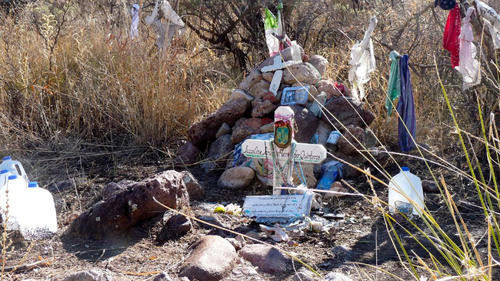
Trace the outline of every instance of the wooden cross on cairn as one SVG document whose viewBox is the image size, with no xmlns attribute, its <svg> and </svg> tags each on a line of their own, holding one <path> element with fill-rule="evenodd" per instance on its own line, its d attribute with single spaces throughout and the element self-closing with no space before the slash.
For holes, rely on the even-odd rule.
<svg viewBox="0 0 500 281">
<path fill-rule="evenodd" d="M 289 188 L 293 186 L 292 176 L 295 162 L 310 163 L 321 163 L 326 157 L 326 149 L 321 145 L 315 144 L 299 143 L 294 140 L 294 112 L 289 106 L 280 106 L 275 110 L 274 131 L 274 138 L 269 140 L 259 140 L 249 139 L 243 142 L 242 147 L 242 152 L 246 157 L 272 159 L 273 167 L 273 195 L 279 195 L 281 191 L 280 187 L 285 187 Z"/>
</svg>

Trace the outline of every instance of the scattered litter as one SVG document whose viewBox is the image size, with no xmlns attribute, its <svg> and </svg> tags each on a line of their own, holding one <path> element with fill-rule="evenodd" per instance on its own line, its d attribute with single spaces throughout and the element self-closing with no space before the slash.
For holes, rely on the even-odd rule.
<svg viewBox="0 0 500 281">
<path fill-rule="evenodd" d="M 242 210 L 240 206 L 236 204 L 232 203 L 229 204 L 225 206 L 221 205 L 217 205 L 214 209 L 213 213 L 224 213 L 230 215 L 232 215 L 241 216 L 242 212 Z"/>
<path fill-rule="evenodd" d="M 140 8 L 138 4 L 133 4 L 130 12 L 132 17 L 130 31 L 130 38 L 133 39 L 139 36 L 138 28 L 139 22 L 139 12 Z"/>
<path fill-rule="evenodd" d="M 157 34 L 157 46 L 159 51 L 164 51 L 169 44 L 176 33 L 182 34 L 185 28 L 185 24 L 182 20 L 172 8 L 168 1 L 164 0 L 160 8 L 159 5 L 159 0 L 156 0 L 154 8 L 151 15 L 145 18 L 146 24 L 147 24 L 152 26 Z M 166 19 L 168 23 L 162 23 L 162 18 Z M 161 14 L 158 13 L 158 7 L 161 11 Z"/>
<path fill-rule="evenodd" d="M 278 242 L 287 241 L 290 239 L 284 229 L 279 226 L 279 224 L 275 224 L 273 227 L 265 226 L 267 225 L 260 224 L 260 230 L 264 232 L 275 241 Z"/>
<path fill-rule="evenodd" d="M 411 173 L 408 167 L 402 167 L 402 171 L 390 179 L 389 186 L 388 203 L 390 212 L 395 214 L 396 210 L 405 214 L 421 215 L 422 211 L 425 207 L 423 194 L 422 183 L 419 177 Z"/>
</svg>

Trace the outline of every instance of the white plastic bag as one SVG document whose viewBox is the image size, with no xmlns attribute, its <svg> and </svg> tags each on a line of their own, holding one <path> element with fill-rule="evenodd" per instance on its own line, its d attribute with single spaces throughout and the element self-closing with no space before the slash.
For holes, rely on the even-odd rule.
<svg viewBox="0 0 500 281">
<path fill-rule="evenodd" d="M 134 38 L 138 37 L 139 33 L 138 34 L 139 16 L 139 8 L 140 8 L 138 4 L 133 4 L 131 10 L 131 16 L 132 18 L 130 30 L 130 38 L 134 39 Z"/>
<path fill-rule="evenodd" d="M 359 102 L 365 97 L 364 84 L 370 80 L 370 74 L 376 70 L 376 64 L 371 36 L 377 23 L 376 17 L 375 16 L 370 19 L 369 26 L 365 33 L 363 40 L 361 42 L 357 42 L 351 49 L 351 61 L 348 63 L 352 66 L 349 72 L 349 80 L 352 84 L 352 94 L 354 99 Z"/>
<path fill-rule="evenodd" d="M 482 16 L 485 23 L 488 28 L 491 35 L 495 50 L 500 48 L 500 15 L 492 8 L 483 2 L 478 0 L 474 0 L 478 10 L 479 15 Z"/>
<path fill-rule="evenodd" d="M 463 24 L 461 28 L 460 41 L 460 49 L 459 53 L 460 59 L 459 66 L 455 68 L 462 74 L 463 78 L 463 90 L 467 90 L 467 89 L 476 85 L 480 84 L 481 80 L 480 66 L 480 62 L 475 59 L 477 51 L 473 41 L 474 40 L 473 35 L 472 26 L 470 20 L 471 15 L 476 10 L 472 7 L 469 7 L 467 11 L 466 16 L 463 20 Z"/>
<path fill-rule="evenodd" d="M 152 26 L 157 34 L 157 46 L 160 51 L 164 51 L 165 49 L 170 43 L 174 35 L 177 33 L 180 35 L 182 34 L 184 30 L 185 24 L 182 20 L 172 8 L 168 1 L 164 0 L 160 8 L 162 12 L 163 16 L 167 21 L 167 23 L 162 23 L 161 18 L 158 14 L 159 0 L 157 0 L 154 8 L 151 15 L 145 18 L 147 24 Z"/>
</svg>

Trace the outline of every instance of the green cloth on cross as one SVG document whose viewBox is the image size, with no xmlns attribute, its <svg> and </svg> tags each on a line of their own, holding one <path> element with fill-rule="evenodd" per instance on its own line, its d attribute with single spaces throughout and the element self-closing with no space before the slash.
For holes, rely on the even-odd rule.
<svg viewBox="0 0 500 281">
<path fill-rule="evenodd" d="M 266 8 L 265 11 L 265 17 L 264 21 L 265 29 L 273 29 L 278 28 L 278 22 L 276 17 L 270 10 Z"/>
<path fill-rule="evenodd" d="M 401 78 L 399 64 L 399 59 L 400 55 L 395 51 L 391 51 L 390 56 L 391 63 L 391 67 L 388 85 L 387 98 L 385 106 L 388 112 L 388 116 L 390 116 L 392 112 L 393 106 L 393 101 L 401 96 Z"/>
</svg>

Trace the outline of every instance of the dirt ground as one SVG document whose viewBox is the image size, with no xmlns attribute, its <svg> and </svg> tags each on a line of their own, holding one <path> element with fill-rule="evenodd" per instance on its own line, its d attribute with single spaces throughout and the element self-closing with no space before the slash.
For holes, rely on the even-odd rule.
<svg viewBox="0 0 500 281">
<path fill-rule="evenodd" d="M 155 240 L 161 226 L 162 214 L 136 227 L 123 239 L 110 241 L 88 241 L 65 237 L 64 233 L 73 219 L 84 210 L 101 199 L 100 192 L 105 184 L 123 179 L 140 180 L 161 171 L 172 168 L 170 160 L 157 161 L 158 157 L 138 156 L 118 158 L 112 155 L 89 158 L 84 164 L 74 159 L 66 160 L 58 165 L 43 165 L 42 157 L 38 155 L 33 160 L 25 160 L 28 171 L 53 193 L 57 207 L 60 230 L 56 236 L 49 240 L 30 242 L 24 241 L 15 233 L 8 233 L 14 243 L 7 249 L 6 272 L 16 266 L 37 263 L 33 266 L 21 267 L 13 273 L 6 273 L 7 280 L 22 280 L 26 279 L 45 280 L 50 279 L 59 280 L 70 273 L 94 268 L 105 269 L 113 273 L 114 280 L 150 280 L 159 272 L 164 271 L 176 278 L 180 265 L 190 252 L 189 246 L 205 234 L 212 233 L 232 237 L 228 234 L 204 226 L 195 222 L 191 231 L 183 237 L 160 244 Z M 290 236 L 297 244 L 277 243 L 261 234 L 260 238 L 295 255 L 323 275 L 333 271 L 343 273 L 355 280 L 398 280 L 389 274 L 408 280 L 412 279 L 409 265 L 402 253 L 394 251 L 394 235 L 389 235 L 382 214 L 361 196 L 345 196 L 323 201 L 322 208 L 311 215 L 320 217 L 326 214 L 337 214 L 337 218 L 327 220 L 335 225 L 329 233 L 305 232 Z M 271 194 L 271 188 L 256 184 L 244 190 L 220 190 L 216 184 L 219 173 L 206 174 L 197 166 L 188 168 L 206 189 L 204 201 L 191 201 L 192 214 L 196 216 L 213 216 L 228 228 L 245 233 L 252 231 L 259 232 L 259 225 L 250 218 L 211 213 L 215 204 L 242 203 L 246 195 Z M 443 173 L 448 183 L 453 183 L 454 197 L 471 232 L 479 243 L 478 251 L 484 255 L 487 247 L 484 235 L 486 230 L 482 210 L 470 205 L 475 203 L 472 199 L 474 187 L 457 176 L 435 169 L 439 173 Z M 409 223 L 402 221 L 400 226 L 395 226 L 409 255 L 422 276 L 429 277 L 417 262 L 417 255 L 430 264 L 429 254 L 407 233 L 401 227 L 405 227 L 436 255 L 441 256 Z M 275 276 L 263 273 L 241 258 L 229 276 L 225 280 L 291 280 L 302 265 L 294 263 L 295 269 L 283 275 Z M 458 241 L 455 227 L 447 209 L 438 194 L 425 194 L 425 203 L 441 224 L 445 232 Z M 347 181 L 364 194 L 373 195 L 369 185 L 363 176 Z M 374 189 L 379 197 L 386 200 L 388 191 L 381 184 L 375 184 Z M 424 168 L 422 164 L 416 162 L 408 164 L 414 172 Z M 428 232 L 422 221 L 416 220 L 417 225 Z M 387 166 L 388 171 L 395 174 L 398 168 Z"/>
</svg>

